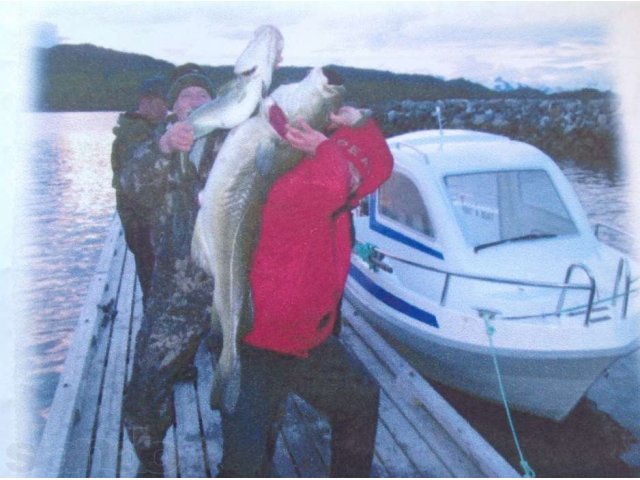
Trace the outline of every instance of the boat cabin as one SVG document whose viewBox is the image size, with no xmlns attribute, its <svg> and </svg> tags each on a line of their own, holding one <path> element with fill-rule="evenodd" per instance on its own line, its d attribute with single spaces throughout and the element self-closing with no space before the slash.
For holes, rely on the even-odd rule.
<svg viewBox="0 0 640 480">
<path fill-rule="evenodd" d="M 590 277 L 601 274 L 613 264 L 614 271 L 606 281 L 597 282 L 596 296 L 610 295 L 615 288 L 617 266 L 622 257 L 620 253 L 599 242 L 571 185 L 553 160 L 533 146 L 493 134 L 459 130 L 415 132 L 394 137 L 388 141 L 395 158 L 394 170 L 390 179 L 361 206 L 355 218 L 358 241 L 370 243 L 389 253 L 433 268 L 470 276 L 523 281 L 521 285 L 493 283 L 492 290 L 501 289 L 502 293 L 516 292 L 520 298 L 526 291 L 530 297 L 539 297 L 545 293 L 527 283 L 562 283 L 572 280 L 586 288 L 567 289 L 563 301 L 564 307 L 589 304 Z M 444 278 L 440 274 L 395 264 L 398 280 L 407 288 L 435 298 L 442 294 Z M 464 295 L 467 305 L 474 290 L 483 298 L 486 286 L 480 282 L 461 278 L 447 286 L 449 303 Z M 500 302 L 490 308 L 508 316 L 522 316 L 532 306 L 530 302 Z M 554 310 L 548 302 L 543 302 L 537 308 Z M 456 297 L 451 289 L 458 288 L 460 294 Z M 571 276 L 564 280 L 572 264 Z M 475 313 L 470 305 L 465 313 Z M 587 268 L 576 266 L 590 264 Z"/>
</svg>

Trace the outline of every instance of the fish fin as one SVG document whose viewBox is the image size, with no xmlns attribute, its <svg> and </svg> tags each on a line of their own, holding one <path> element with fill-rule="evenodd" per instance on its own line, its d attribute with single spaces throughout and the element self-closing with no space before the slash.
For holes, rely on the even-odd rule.
<svg viewBox="0 0 640 480">
<path fill-rule="evenodd" d="M 220 373 L 218 368 L 211 388 L 210 397 L 210 408 L 213 410 L 221 410 L 222 406 L 222 392 L 224 383 L 222 379 Z"/>
<path fill-rule="evenodd" d="M 241 76 L 239 76 L 222 85 L 217 91 L 216 94 L 216 99 L 221 99 L 225 98 L 228 102 L 233 98 L 235 103 L 241 103 L 246 96 L 246 86 L 249 80 Z"/>
<path fill-rule="evenodd" d="M 210 275 L 214 277 L 212 256 L 203 235 L 200 217 L 200 211 L 196 218 L 195 224 L 192 237 L 191 248 L 191 256 L 197 265 L 208 273 Z"/>
<path fill-rule="evenodd" d="M 236 77 L 221 86 L 217 89 L 216 94 L 216 98 L 224 97 L 239 89 L 238 80 Z"/>
<path fill-rule="evenodd" d="M 269 139 L 258 144 L 256 152 L 256 166 L 257 170 L 262 177 L 266 177 L 273 169 L 275 157 L 276 145 L 275 141 Z"/>
<path fill-rule="evenodd" d="M 210 397 L 211 408 L 222 409 L 227 412 L 232 412 L 235 408 L 240 391 L 241 384 L 240 359 L 238 352 L 238 343 L 247 331 L 247 326 L 253 325 L 253 318 L 246 315 L 253 315 L 246 260 L 255 247 L 255 243 L 247 246 L 246 251 L 242 246 L 245 239 L 243 235 L 244 228 L 250 220 L 249 209 L 245 209 L 237 225 L 232 237 L 229 268 L 227 281 L 229 286 L 228 291 L 223 289 L 221 303 L 228 305 L 228 311 L 222 308 L 220 319 L 225 322 L 227 329 L 223 342 L 223 346 Z M 255 242 L 253 231 L 247 237 Z M 218 285 L 214 291 L 219 292 Z"/>
</svg>

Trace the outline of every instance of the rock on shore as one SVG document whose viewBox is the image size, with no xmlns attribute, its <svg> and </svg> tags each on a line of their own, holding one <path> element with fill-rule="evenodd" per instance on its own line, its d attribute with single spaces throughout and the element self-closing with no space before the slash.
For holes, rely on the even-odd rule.
<svg viewBox="0 0 640 480">
<path fill-rule="evenodd" d="M 617 120 L 617 103 L 610 99 L 591 99 L 587 100 L 569 99 L 494 99 L 480 100 L 450 99 L 435 101 L 418 101 L 406 100 L 373 106 L 374 113 L 387 137 L 416 130 L 438 129 L 437 107 L 440 107 L 443 128 L 476 130 L 499 134 L 534 145 L 555 159 L 571 159 L 597 163 L 616 163 L 618 139 Z"/>
</svg>

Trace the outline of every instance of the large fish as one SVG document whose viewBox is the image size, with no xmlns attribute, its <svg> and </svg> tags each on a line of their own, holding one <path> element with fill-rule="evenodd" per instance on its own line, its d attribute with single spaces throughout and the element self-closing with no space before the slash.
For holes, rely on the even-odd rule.
<svg viewBox="0 0 640 480">
<path fill-rule="evenodd" d="M 216 129 L 229 129 L 235 127 L 253 114 L 262 98 L 266 95 L 270 87 L 274 68 L 280 57 L 283 47 L 283 37 L 277 28 L 269 25 L 263 25 L 256 30 L 248 45 L 238 58 L 234 68 L 235 77 L 219 89 L 215 98 L 191 112 L 186 121 L 193 126 L 195 139 L 200 138 Z"/>
<path fill-rule="evenodd" d="M 334 112 L 341 106 L 345 90 L 323 69 L 314 67 L 300 83 L 279 86 L 263 103 L 259 114 L 245 121 L 229 133 L 216 159 L 200 197 L 202 205 L 197 217 L 193 236 L 191 254 L 199 265 L 213 275 L 215 284 L 213 296 L 213 329 L 222 332 L 223 345 L 211 394 L 211 407 L 233 411 L 237 400 L 240 384 L 240 359 L 238 355 L 238 342 L 251 329 L 253 322 L 253 310 L 248 275 L 259 232 L 261 211 L 270 187 L 277 178 L 297 164 L 304 156 L 280 137 L 269 121 L 269 111 L 274 102 L 283 110 L 288 119 L 294 124 L 296 119 L 305 119 L 313 128 L 322 130 L 328 125 L 330 112 Z"/>
</svg>

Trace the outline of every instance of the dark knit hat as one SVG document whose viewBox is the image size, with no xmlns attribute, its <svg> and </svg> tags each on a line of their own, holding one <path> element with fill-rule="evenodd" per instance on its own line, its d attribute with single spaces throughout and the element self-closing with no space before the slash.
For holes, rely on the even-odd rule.
<svg viewBox="0 0 640 480">
<path fill-rule="evenodd" d="M 167 96 L 168 105 L 173 105 L 180 93 L 183 89 L 192 86 L 197 86 L 205 89 L 213 98 L 214 89 L 213 85 L 202 68 L 193 63 L 187 63 L 187 64 L 177 67 L 174 71 L 171 77 L 170 86 Z"/>
<path fill-rule="evenodd" d="M 164 99 L 166 92 L 166 84 L 164 78 L 157 76 L 145 79 L 141 84 L 138 89 L 138 94 L 140 98 L 145 96 L 152 97 L 158 97 Z"/>
</svg>

